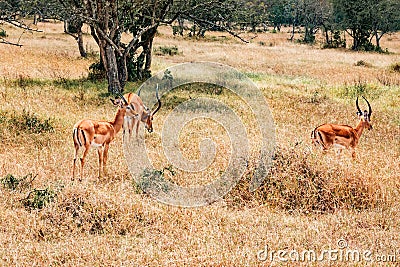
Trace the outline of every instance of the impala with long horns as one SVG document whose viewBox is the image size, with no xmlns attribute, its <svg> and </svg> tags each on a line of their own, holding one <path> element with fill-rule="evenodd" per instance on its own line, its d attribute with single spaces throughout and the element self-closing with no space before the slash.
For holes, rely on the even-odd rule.
<svg viewBox="0 0 400 267">
<path fill-rule="evenodd" d="M 315 128 L 312 132 L 311 135 L 312 142 L 316 145 L 321 147 L 324 151 L 334 147 L 338 148 L 337 153 L 339 156 L 343 148 L 349 149 L 352 153 L 352 157 L 356 159 L 356 154 L 355 149 L 358 144 L 360 138 L 365 128 L 371 131 L 372 127 L 370 119 L 372 112 L 371 105 L 363 95 L 363 99 L 366 101 L 369 111 L 365 110 L 362 112 L 359 106 L 357 96 L 356 102 L 357 114 L 360 120 L 355 128 L 347 125 L 328 124 L 324 124 Z"/>
<path fill-rule="evenodd" d="M 75 178 L 76 162 L 78 154 L 80 148 L 83 147 L 84 151 L 80 162 L 81 167 L 79 180 L 82 181 L 84 162 L 91 146 L 97 147 L 99 159 L 99 177 L 106 173 L 106 165 L 108 154 L 109 145 L 123 126 L 124 118 L 125 116 L 130 117 L 134 117 L 138 115 L 134 108 L 134 106 L 128 103 L 126 99 L 121 94 L 119 99 L 111 100 L 113 104 L 118 107 L 115 117 L 113 121 L 102 121 L 87 119 L 82 120 L 76 123 L 73 128 L 73 138 L 75 151 L 73 163 L 73 170 L 72 181 Z"/>
<path fill-rule="evenodd" d="M 158 95 L 158 84 L 156 90 L 156 97 L 158 102 L 157 106 L 152 112 L 148 107 L 144 105 L 142 100 L 140 97 L 140 89 L 138 94 L 128 93 L 124 95 L 125 99 L 133 106 L 135 110 L 139 115 L 135 117 L 131 116 L 125 116 L 126 123 L 128 127 L 129 135 L 131 138 L 133 128 L 136 127 L 136 138 L 138 138 L 138 134 L 139 126 L 140 122 L 144 122 L 146 130 L 150 133 L 153 132 L 153 124 L 152 126 L 153 117 L 156 113 L 161 107 L 161 101 Z"/>
</svg>

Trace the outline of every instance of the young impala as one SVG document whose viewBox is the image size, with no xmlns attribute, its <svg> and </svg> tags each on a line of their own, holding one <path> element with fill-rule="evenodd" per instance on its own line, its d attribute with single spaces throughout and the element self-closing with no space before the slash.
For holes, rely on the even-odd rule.
<svg viewBox="0 0 400 267">
<path fill-rule="evenodd" d="M 323 150 L 327 150 L 333 147 L 338 148 L 337 152 L 339 156 L 343 148 L 350 149 L 352 153 L 352 156 L 355 160 L 356 155 L 355 149 L 364 130 L 366 128 L 371 131 L 372 127 L 370 119 L 371 118 L 372 110 L 369 102 L 363 97 L 368 105 L 369 111 L 365 110 L 362 112 L 358 104 L 358 96 L 356 100 L 357 114 L 360 120 L 355 128 L 347 125 L 327 124 L 322 125 L 317 127 L 312 131 L 311 136 L 312 141 L 315 145 L 320 146 Z"/>
<path fill-rule="evenodd" d="M 157 107 L 152 111 L 147 107 L 143 103 L 142 99 L 140 97 L 140 89 L 138 94 L 128 93 L 124 95 L 125 99 L 133 106 L 135 110 L 138 114 L 136 117 L 128 116 L 125 117 L 128 128 L 129 133 L 129 137 L 131 137 L 132 131 L 134 126 L 136 126 L 136 138 L 138 138 L 139 122 L 144 122 L 146 130 L 150 133 L 153 132 L 153 127 L 152 125 L 153 117 L 157 111 L 161 108 L 161 101 L 158 95 L 158 84 L 156 90 L 156 96 L 158 103 Z"/>
<path fill-rule="evenodd" d="M 75 151 L 73 163 L 73 172 L 72 181 L 75 177 L 76 162 L 79 150 L 82 146 L 84 149 L 82 158 L 80 159 L 81 167 L 79 180 L 82 181 L 83 170 L 85 159 L 91 146 L 97 147 L 99 159 L 99 177 L 101 177 L 102 173 L 106 173 L 106 164 L 108 153 L 109 145 L 123 125 L 125 115 L 126 116 L 135 117 L 137 114 L 133 106 L 127 102 L 125 98 L 121 95 L 120 99 L 111 100 L 114 105 L 118 107 L 115 117 L 113 121 L 102 121 L 87 119 L 82 120 L 76 123 L 73 128 L 73 138 Z"/>
</svg>

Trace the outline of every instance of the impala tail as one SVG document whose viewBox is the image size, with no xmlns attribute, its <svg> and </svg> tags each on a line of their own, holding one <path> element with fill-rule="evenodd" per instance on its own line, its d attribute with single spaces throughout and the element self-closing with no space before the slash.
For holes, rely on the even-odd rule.
<svg viewBox="0 0 400 267">
<path fill-rule="evenodd" d="M 317 126 L 311 133 L 311 135 L 312 143 L 317 146 L 321 146 L 323 148 L 321 149 L 326 149 L 326 145 L 325 147 L 323 139 L 321 132 L 319 131 Z"/>
<path fill-rule="evenodd" d="M 73 137 L 75 144 L 77 144 L 81 147 L 86 144 L 86 136 L 83 130 L 78 128 L 74 128 L 73 131 Z"/>
</svg>

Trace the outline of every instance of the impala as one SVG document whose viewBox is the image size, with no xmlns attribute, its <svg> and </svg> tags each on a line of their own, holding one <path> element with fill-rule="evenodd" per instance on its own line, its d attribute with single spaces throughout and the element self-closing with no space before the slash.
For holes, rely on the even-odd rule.
<svg viewBox="0 0 400 267">
<path fill-rule="evenodd" d="M 139 115 L 135 117 L 131 116 L 125 116 L 126 123 L 128 127 L 129 135 L 131 138 L 132 131 L 134 126 L 136 126 L 136 138 L 138 138 L 139 122 L 144 122 L 146 130 L 150 133 L 153 132 L 153 124 L 152 126 L 153 117 L 157 111 L 161 108 L 161 101 L 158 95 L 158 84 L 156 90 L 156 97 L 158 102 L 157 106 L 152 112 L 148 107 L 144 105 L 142 100 L 140 97 L 140 89 L 138 94 L 128 93 L 124 95 L 125 99 L 133 106 L 135 110 Z"/>
<path fill-rule="evenodd" d="M 81 166 L 80 176 L 79 180 L 82 181 L 83 170 L 85 159 L 91 146 L 97 147 L 99 159 L 99 179 L 103 173 L 106 173 L 106 165 L 108 154 L 109 145 L 123 125 L 125 115 L 133 117 L 138 115 L 137 114 L 133 106 L 127 102 L 125 98 L 121 95 L 120 99 L 111 100 L 114 105 L 118 107 L 115 117 L 113 121 L 102 121 L 87 119 L 82 120 L 76 123 L 73 128 L 73 138 L 75 151 L 73 163 L 73 175 L 72 180 L 75 179 L 76 162 L 79 150 L 82 146 L 84 150 L 82 157 L 80 160 Z"/>
<path fill-rule="evenodd" d="M 353 159 L 356 159 L 356 154 L 355 149 L 364 130 L 366 128 L 371 131 L 372 127 L 370 119 L 371 118 L 372 110 L 370 104 L 364 96 L 363 97 L 368 105 L 368 113 L 366 109 L 362 112 L 358 104 L 358 96 L 356 100 L 357 114 L 360 120 L 355 128 L 347 125 L 328 124 L 324 124 L 315 128 L 312 132 L 311 135 L 312 142 L 316 145 L 321 147 L 324 151 L 330 149 L 331 147 L 335 147 L 338 149 L 336 154 L 340 155 L 341 151 L 345 148 L 351 150 Z"/>
</svg>

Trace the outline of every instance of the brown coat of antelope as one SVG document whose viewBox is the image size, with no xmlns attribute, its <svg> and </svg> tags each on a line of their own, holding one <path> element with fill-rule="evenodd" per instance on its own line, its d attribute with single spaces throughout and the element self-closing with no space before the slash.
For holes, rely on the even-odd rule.
<svg viewBox="0 0 400 267">
<path fill-rule="evenodd" d="M 359 122 L 355 128 L 347 125 L 328 124 L 324 124 L 315 128 L 312 132 L 311 135 L 312 142 L 316 145 L 321 147 L 324 151 L 334 147 L 338 148 L 337 152 L 338 156 L 344 148 L 351 150 L 353 159 L 356 159 L 356 154 L 355 149 L 358 144 L 360 138 L 365 128 L 371 131 L 372 127 L 370 119 L 371 118 L 372 110 L 369 102 L 363 97 L 368 105 L 369 111 L 365 110 L 362 112 L 358 104 L 358 96 L 356 102 L 357 114 L 359 117 Z"/>
<path fill-rule="evenodd" d="M 135 111 L 139 114 L 136 117 L 128 116 L 125 117 L 128 128 L 129 133 L 129 137 L 131 137 L 132 133 L 134 127 L 136 127 L 135 132 L 136 130 L 136 138 L 138 138 L 139 122 L 144 122 L 146 130 L 150 133 L 153 132 L 153 124 L 152 126 L 153 117 L 156 113 L 161 107 L 161 101 L 158 95 L 158 86 L 157 84 L 156 92 L 156 96 L 158 103 L 157 107 L 152 111 L 145 105 L 140 97 L 140 89 L 138 94 L 130 93 L 125 94 L 124 97 L 132 106 L 133 104 Z"/>
<path fill-rule="evenodd" d="M 75 124 L 73 128 L 73 138 L 75 151 L 73 163 L 73 169 L 72 180 L 75 180 L 76 162 L 79 150 L 82 146 L 84 150 L 82 157 L 80 160 L 81 165 L 80 176 L 79 180 L 82 181 L 84 162 L 91 146 L 97 147 L 99 159 L 99 173 L 98 171 L 99 179 L 102 175 L 102 172 L 106 174 L 106 164 L 108 156 L 109 143 L 114 139 L 116 135 L 120 130 L 122 128 L 125 116 L 130 117 L 135 117 L 137 114 L 133 106 L 128 103 L 125 98 L 119 99 L 111 100 L 114 105 L 118 107 L 115 117 L 113 121 L 106 121 L 86 119 L 80 121 Z"/>
</svg>

